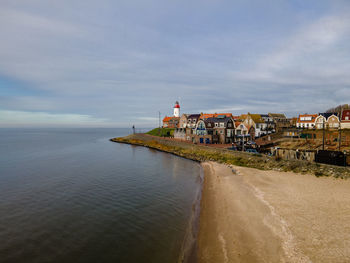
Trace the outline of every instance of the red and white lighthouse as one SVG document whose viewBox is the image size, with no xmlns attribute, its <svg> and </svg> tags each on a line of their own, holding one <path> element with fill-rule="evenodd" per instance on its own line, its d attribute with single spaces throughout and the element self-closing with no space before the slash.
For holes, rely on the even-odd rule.
<svg viewBox="0 0 350 263">
<path fill-rule="evenodd" d="M 174 111 L 174 117 L 180 117 L 180 106 L 178 101 L 175 102 Z"/>
</svg>

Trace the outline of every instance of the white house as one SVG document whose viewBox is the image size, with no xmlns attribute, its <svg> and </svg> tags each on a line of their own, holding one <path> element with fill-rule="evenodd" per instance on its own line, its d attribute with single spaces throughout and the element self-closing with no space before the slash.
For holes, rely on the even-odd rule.
<svg viewBox="0 0 350 263">
<path fill-rule="evenodd" d="M 302 128 L 311 129 L 315 127 L 315 119 L 319 116 L 316 114 L 302 114 L 304 115 L 299 115 L 298 119 L 296 123 L 296 127 L 298 128 Z"/>
</svg>

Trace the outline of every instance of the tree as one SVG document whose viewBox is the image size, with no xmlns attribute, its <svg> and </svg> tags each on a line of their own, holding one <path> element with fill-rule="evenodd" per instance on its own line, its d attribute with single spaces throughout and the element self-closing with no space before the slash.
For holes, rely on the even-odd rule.
<svg viewBox="0 0 350 263">
<path fill-rule="evenodd" d="M 340 116 L 342 110 L 347 109 L 349 109 L 350 108 L 349 104 L 342 104 L 344 105 L 339 105 L 333 108 L 328 109 L 326 112 L 329 113 L 338 113 L 338 116 Z"/>
</svg>

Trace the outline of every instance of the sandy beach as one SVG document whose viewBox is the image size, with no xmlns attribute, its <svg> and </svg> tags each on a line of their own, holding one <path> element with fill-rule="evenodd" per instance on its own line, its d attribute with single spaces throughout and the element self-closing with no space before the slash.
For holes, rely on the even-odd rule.
<svg viewBox="0 0 350 263">
<path fill-rule="evenodd" d="M 318 178 L 312 175 L 272 171 L 265 171 L 249 168 L 230 166 L 207 161 L 203 166 L 205 175 L 202 196 L 198 240 L 198 262 L 346 262 L 350 262 L 350 180 L 344 180 L 327 177 Z"/>
</svg>

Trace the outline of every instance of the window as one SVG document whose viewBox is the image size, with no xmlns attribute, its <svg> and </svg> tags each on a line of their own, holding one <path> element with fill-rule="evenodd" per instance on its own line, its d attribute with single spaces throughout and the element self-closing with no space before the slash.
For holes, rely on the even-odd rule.
<svg viewBox="0 0 350 263">
<path fill-rule="evenodd" d="M 224 131 L 220 130 L 220 134 L 223 134 L 223 132 Z"/>
<path fill-rule="evenodd" d="M 215 127 L 218 127 L 218 123 L 215 123 Z"/>
<path fill-rule="evenodd" d="M 232 127 L 232 123 L 228 123 L 228 127 Z"/>
<path fill-rule="evenodd" d="M 220 127 L 224 128 L 222 127 L 224 127 L 224 123 L 220 123 Z"/>
<path fill-rule="evenodd" d="M 346 115 L 345 120 L 349 120 L 349 117 L 347 116 Z"/>
<path fill-rule="evenodd" d="M 208 123 L 208 127 L 211 127 L 211 123 Z"/>
</svg>

